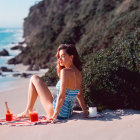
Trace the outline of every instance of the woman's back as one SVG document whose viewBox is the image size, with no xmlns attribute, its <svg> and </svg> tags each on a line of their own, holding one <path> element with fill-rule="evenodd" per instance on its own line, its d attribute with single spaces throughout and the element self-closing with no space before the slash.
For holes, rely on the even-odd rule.
<svg viewBox="0 0 140 140">
<path fill-rule="evenodd" d="M 74 90 L 80 90 L 82 78 L 81 73 L 78 69 L 75 68 L 75 69 L 70 68 L 65 70 L 67 70 L 67 76 L 66 74 L 67 80 L 66 85 L 67 89 Z"/>
<path fill-rule="evenodd" d="M 75 70 L 71 69 L 65 69 L 65 70 L 67 74 L 65 75 L 67 80 L 66 85 L 65 99 L 62 107 L 59 114 L 60 117 L 64 117 L 69 118 L 72 114 L 72 109 L 74 105 L 74 101 L 76 97 L 80 90 L 81 79 L 80 75 L 81 76 L 80 72 L 78 70 L 74 69 Z M 56 86 L 57 90 L 57 96 L 58 98 L 61 86 L 64 86 L 61 84 L 62 80 L 63 79 L 60 79 L 57 84 Z M 56 105 L 56 100 L 58 99 L 54 100 L 53 105 L 54 109 Z"/>
</svg>

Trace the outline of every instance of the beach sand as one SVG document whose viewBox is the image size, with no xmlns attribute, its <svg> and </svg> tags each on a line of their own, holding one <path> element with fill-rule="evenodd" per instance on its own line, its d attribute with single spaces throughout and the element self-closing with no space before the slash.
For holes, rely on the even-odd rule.
<svg viewBox="0 0 140 140">
<path fill-rule="evenodd" d="M 140 127 L 140 111 L 130 110 L 117 110 L 113 111 L 109 110 L 104 110 L 106 111 L 103 111 L 104 116 L 103 118 L 91 119 L 87 119 L 83 118 L 83 113 L 80 111 L 74 111 L 72 118 L 61 123 L 43 125 L 27 126 L 13 126 L 11 127 L 3 125 L 0 126 L 0 140 L 11 140 L 9 139 L 16 140 L 41 140 L 45 139 L 50 140 L 139 140 L 140 138 L 140 133 L 139 135 Z M 4 104 L 5 100 L 6 102 L 7 100 L 9 107 L 13 113 L 14 114 L 20 113 L 26 108 L 28 90 L 29 78 L 22 78 L 18 81 L 15 81 L 11 86 L 14 88 L 7 88 L 4 92 L 4 89 L 0 94 L 0 118 L 4 118 L 6 110 Z M 37 108 L 39 113 L 39 115 L 46 115 L 44 110 L 39 100 L 39 98 L 35 104 L 35 108 Z M 56 94 L 56 90 L 55 87 L 49 87 L 49 88 L 53 94 Z"/>
</svg>

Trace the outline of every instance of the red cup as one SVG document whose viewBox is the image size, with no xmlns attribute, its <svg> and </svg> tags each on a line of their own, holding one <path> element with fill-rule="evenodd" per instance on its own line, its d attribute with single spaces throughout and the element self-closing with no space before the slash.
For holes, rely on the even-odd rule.
<svg viewBox="0 0 140 140">
<path fill-rule="evenodd" d="M 13 114 L 11 113 L 6 113 L 6 121 L 12 121 L 13 119 Z"/>
<path fill-rule="evenodd" d="M 37 112 L 34 112 L 30 113 L 30 120 L 31 122 L 35 122 L 38 121 L 38 113 Z"/>
</svg>

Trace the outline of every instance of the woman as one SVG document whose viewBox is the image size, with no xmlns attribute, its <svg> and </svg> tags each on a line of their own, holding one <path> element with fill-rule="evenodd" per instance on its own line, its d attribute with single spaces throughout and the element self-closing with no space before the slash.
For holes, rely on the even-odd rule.
<svg viewBox="0 0 140 140">
<path fill-rule="evenodd" d="M 60 79 L 57 84 L 56 86 L 58 93 L 57 92 L 57 97 L 54 101 L 54 99 L 51 93 L 46 84 L 41 79 L 41 78 L 35 75 L 32 76 L 30 82 L 29 86 L 28 101 L 27 106 L 24 112 L 18 115 L 18 117 L 29 117 L 29 112 L 33 110 L 33 107 L 38 95 L 40 98 L 40 100 L 47 114 L 47 116 L 48 120 L 53 121 L 54 121 L 58 118 L 63 119 L 68 119 L 72 114 L 72 109 L 74 104 L 74 100 L 77 96 L 77 98 L 82 109 L 85 117 L 88 117 L 88 114 L 82 93 L 82 82 L 81 67 L 81 63 L 76 49 L 74 45 L 68 44 L 61 44 L 58 49 L 56 56 L 58 61 L 57 62 L 57 72 Z"/>
</svg>

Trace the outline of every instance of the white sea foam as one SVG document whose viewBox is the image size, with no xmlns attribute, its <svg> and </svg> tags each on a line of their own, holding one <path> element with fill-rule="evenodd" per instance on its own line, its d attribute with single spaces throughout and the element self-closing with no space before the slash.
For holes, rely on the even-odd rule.
<svg viewBox="0 0 140 140">
<path fill-rule="evenodd" d="M 15 32 L 16 29 L 18 31 L 16 32 L 22 33 L 24 31 L 22 29 L 18 28 L 0 28 L 0 33 L 8 33 Z"/>
<path fill-rule="evenodd" d="M 15 66 L 13 65 L 9 65 L 8 66 L 7 61 L 10 59 L 14 57 L 20 53 L 20 50 L 11 50 L 10 48 L 14 46 L 20 42 L 24 40 L 22 36 L 23 32 L 23 30 L 19 28 L 18 29 L 14 28 L 0 28 L 0 51 L 4 49 L 8 50 L 8 51 L 10 55 L 11 56 L 0 56 L 0 67 L 4 66 L 9 68 L 13 68 Z M 15 80 L 19 77 L 12 77 L 13 72 L 2 72 L 2 75 L 6 75 L 4 76 L 0 76 L 0 87 L 1 91 L 3 86 L 4 89 L 7 85 L 7 82 L 14 80 Z"/>
</svg>

